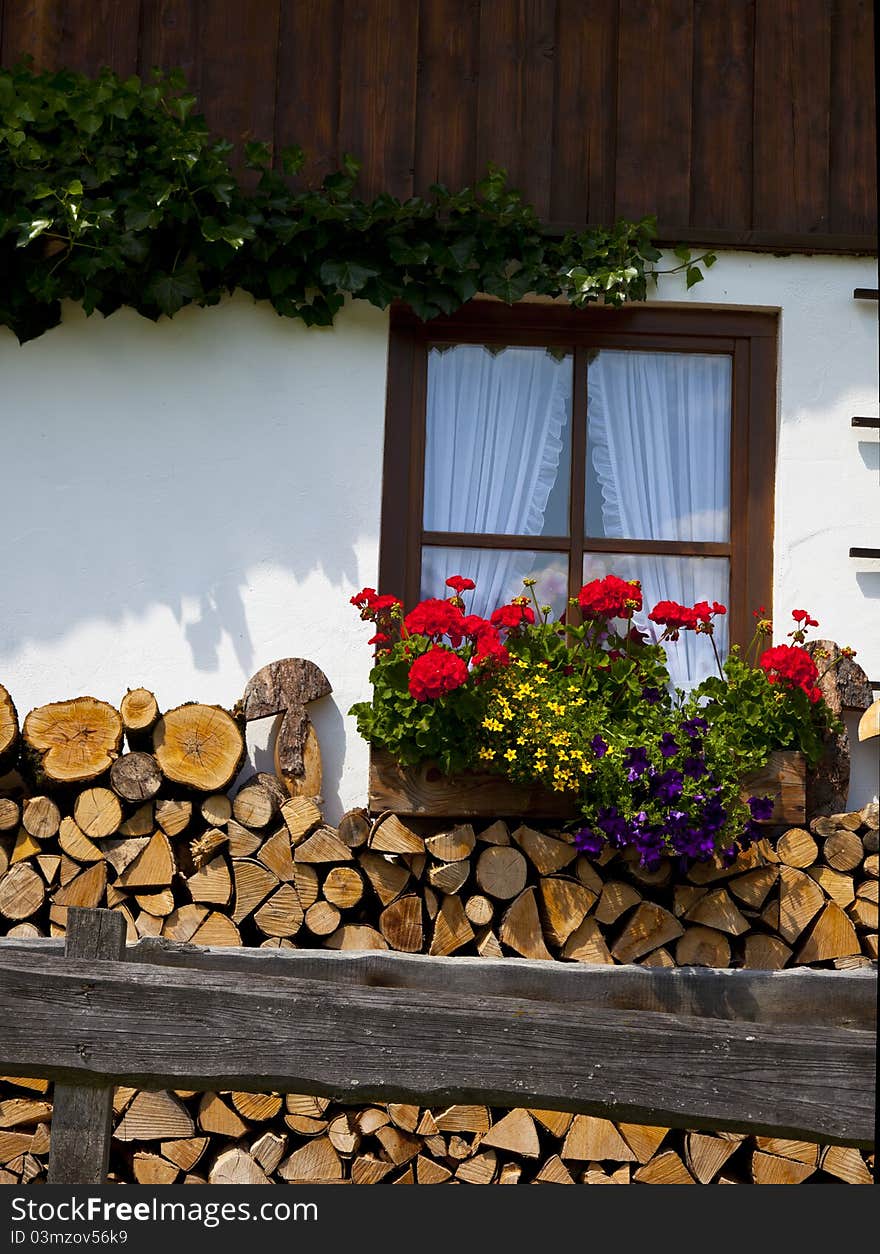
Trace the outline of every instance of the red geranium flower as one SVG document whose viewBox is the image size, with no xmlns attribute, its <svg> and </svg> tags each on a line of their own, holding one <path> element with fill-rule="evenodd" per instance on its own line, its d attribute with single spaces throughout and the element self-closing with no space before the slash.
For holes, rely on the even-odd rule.
<svg viewBox="0 0 880 1254">
<path fill-rule="evenodd" d="M 402 606 L 401 600 L 393 595 L 384 594 L 375 597 L 370 607 L 376 613 L 391 609 L 396 606 Z"/>
<path fill-rule="evenodd" d="M 446 586 L 451 588 L 459 595 L 464 591 L 473 590 L 476 586 L 473 580 L 458 575 L 450 577 L 446 581 Z"/>
<path fill-rule="evenodd" d="M 472 614 L 463 616 L 461 623 L 463 633 L 466 637 L 474 639 L 483 631 L 492 627 L 488 620 L 479 615 Z"/>
<path fill-rule="evenodd" d="M 491 614 L 490 625 L 498 629 L 510 632 L 525 624 L 533 624 L 535 620 L 534 612 L 529 606 L 518 598 L 509 604 L 498 608 Z"/>
<path fill-rule="evenodd" d="M 390 637 L 386 634 L 382 632 L 378 632 L 366 642 L 369 645 L 380 645 L 390 643 Z"/>
<path fill-rule="evenodd" d="M 411 695 L 417 701 L 433 700 L 462 686 L 468 680 L 468 671 L 462 659 L 449 649 L 435 644 L 430 650 L 415 659 L 409 671 L 408 688 Z"/>
<path fill-rule="evenodd" d="M 814 704 L 822 695 L 816 684 L 818 669 L 815 662 L 807 650 L 796 645 L 786 645 L 782 644 L 765 650 L 759 658 L 759 665 L 765 672 L 771 684 L 782 682 L 791 687 L 801 688 Z"/>
<path fill-rule="evenodd" d="M 679 631 L 683 629 L 694 629 L 697 623 L 695 609 L 684 606 L 672 600 L 664 600 L 658 602 L 648 614 L 649 620 L 666 627 L 671 633 L 675 633 L 672 638 L 676 638 Z"/>
<path fill-rule="evenodd" d="M 582 587 L 578 595 L 578 601 L 583 617 L 594 619 L 629 618 L 642 608 L 642 595 L 641 586 L 638 580 L 626 581 L 610 573 L 602 579 L 593 580 Z"/>
<path fill-rule="evenodd" d="M 483 630 L 477 633 L 474 660 L 475 664 L 482 664 L 493 663 L 499 666 L 507 666 L 510 662 L 510 656 L 506 648 L 502 643 L 498 632 L 491 624 L 486 624 Z"/>
<path fill-rule="evenodd" d="M 792 617 L 796 623 L 805 625 L 803 627 L 819 626 L 818 621 L 812 618 L 807 611 L 800 609 L 792 610 Z"/>
<path fill-rule="evenodd" d="M 365 587 L 350 599 L 350 604 L 362 610 L 371 607 L 377 598 L 377 593 L 375 588 Z"/>
<path fill-rule="evenodd" d="M 434 638 L 448 636 L 454 647 L 459 645 L 464 634 L 462 611 L 448 600 L 434 598 L 423 600 L 404 618 L 404 625 L 408 634 L 416 634 Z"/>
</svg>

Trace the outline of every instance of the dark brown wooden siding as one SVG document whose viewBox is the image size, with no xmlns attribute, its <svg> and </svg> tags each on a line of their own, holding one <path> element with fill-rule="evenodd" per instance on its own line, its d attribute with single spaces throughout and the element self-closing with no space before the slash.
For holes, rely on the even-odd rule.
<svg viewBox="0 0 880 1254">
<path fill-rule="evenodd" d="M 235 141 L 256 137 L 301 144 L 310 154 L 304 177 L 318 183 L 347 150 L 363 161 L 362 192 L 385 190 L 403 198 L 438 181 L 456 188 L 473 181 L 491 160 L 502 165 L 547 222 L 560 227 L 657 213 L 662 239 L 781 249 L 871 251 L 876 248 L 876 195 L 873 12 L 872 0 L 250 0 L 0 0 L 0 59 L 5 66 L 29 52 L 41 66 L 148 73 L 152 66 L 183 67 L 212 126 Z"/>
</svg>

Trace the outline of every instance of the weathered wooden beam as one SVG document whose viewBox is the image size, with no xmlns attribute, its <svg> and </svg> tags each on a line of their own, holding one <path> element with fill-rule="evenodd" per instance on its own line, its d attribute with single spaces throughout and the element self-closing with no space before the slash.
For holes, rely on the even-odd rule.
<svg viewBox="0 0 880 1254">
<path fill-rule="evenodd" d="M 576 963 L 550 963 L 517 958 L 440 957 L 399 953 L 204 947 L 175 943 L 162 938 L 146 938 L 126 948 L 127 961 L 220 974 L 225 971 L 267 978 L 331 980 L 339 985 L 438 990 L 465 996 L 497 995 L 605 1009 L 657 1011 L 682 1015 L 781 1024 L 798 1023 L 875 1031 L 877 1020 L 877 967 L 846 971 L 795 969 L 781 971 L 713 969 L 695 966 L 670 969 L 648 968 L 635 965 L 593 966 Z M 62 940 L 6 938 L 0 941 L 0 955 L 39 960 L 63 954 Z"/>
<path fill-rule="evenodd" d="M 0 1070 L 7 1074 L 35 1073 L 66 1081 L 117 1082 L 149 1088 L 288 1090 L 370 1101 L 468 1102 L 567 1110 L 665 1126 L 743 1131 L 869 1147 L 874 1137 L 875 1034 L 825 1026 L 730 1021 L 467 992 L 344 985 L 335 980 L 265 978 L 247 972 L 177 969 L 130 962 L 119 966 L 69 959 L 62 963 L 37 962 L 0 950 Z"/>
<path fill-rule="evenodd" d="M 96 1083 L 85 1077 L 73 1084 L 57 1083 L 54 1090 L 48 1173 L 48 1184 L 105 1184 L 108 1169 L 111 1134 L 113 1084 L 105 1081 Z M 109 910 L 89 910 L 72 907 L 68 910 L 65 955 L 100 971 L 102 963 L 122 960 L 125 950 L 125 921 L 119 913 Z"/>
</svg>

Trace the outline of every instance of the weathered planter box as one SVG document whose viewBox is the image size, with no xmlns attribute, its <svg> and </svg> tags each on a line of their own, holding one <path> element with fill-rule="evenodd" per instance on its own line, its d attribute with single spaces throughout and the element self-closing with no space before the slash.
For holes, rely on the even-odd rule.
<svg viewBox="0 0 880 1254">
<path fill-rule="evenodd" d="M 403 766 L 384 750 L 371 748 L 369 802 L 371 812 L 391 811 L 403 816 L 474 818 L 525 817 L 563 821 L 575 818 L 579 811 L 571 796 L 513 783 L 498 773 L 470 771 L 447 777 L 431 764 L 414 767 Z M 802 754 L 792 751 L 776 751 L 761 772 L 748 776 L 742 795 L 770 795 L 774 800 L 774 811 L 766 826 L 803 824 L 805 817 L 805 762 Z"/>
</svg>

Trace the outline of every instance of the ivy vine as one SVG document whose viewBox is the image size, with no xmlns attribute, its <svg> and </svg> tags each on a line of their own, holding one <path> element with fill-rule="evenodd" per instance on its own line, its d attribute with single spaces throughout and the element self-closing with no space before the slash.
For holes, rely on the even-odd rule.
<svg viewBox="0 0 880 1254">
<path fill-rule="evenodd" d="M 309 325 L 329 325 L 350 294 L 383 308 L 401 298 L 423 319 L 453 312 L 480 291 L 513 303 L 529 293 L 563 296 L 577 306 L 599 301 L 615 306 L 643 298 L 658 274 L 653 217 L 553 238 L 496 166 L 475 186 L 454 193 L 436 184 L 427 196 L 401 201 L 384 193 L 367 202 L 355 195 L 359 166 L 351 156 L 315 190 L 295 190 L 290 183 L 304 163 L 301 148 L 285 148 L 275 161 L 267 143 L 247 143 L 243 157 L 250 174 L 244 187 L 230 167 L 231 143 L 211 135 L 180 73 L 156 74 L 149 83 L 103 71 L 95 79 L 67 71 L 38 74 L 26 63 L 0 74 L 0 321 L 25 342 L 59 323 L 65 298 L 106 316 L 125 305 L 152 319 L 173 315 L 187 304 L 211 305 L 238 288 Z M 676 257 L 690 287 L 715 260 L 711 252 L 695 258 L 680 248 Z"/>
</svg>

